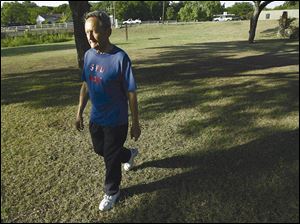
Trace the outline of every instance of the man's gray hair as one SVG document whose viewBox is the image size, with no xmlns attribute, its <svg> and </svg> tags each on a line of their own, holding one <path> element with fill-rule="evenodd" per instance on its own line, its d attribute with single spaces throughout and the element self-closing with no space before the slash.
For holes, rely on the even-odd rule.
<svg viewBox="0 0 300 224">
<path fill-rule="evenodd" d="M 98 10 L 100 11 L 95 11 L 87 13 L 85 16 L 85 22 L 88 18 L 93 17 L 97 18 L 98 21 L 101 22 L 101 27 L 103 27 L 106 31 L 106 29 L 111 28 L 111 22 L 110 18 L 106 12 L 102 11 Z"/>
</svg>

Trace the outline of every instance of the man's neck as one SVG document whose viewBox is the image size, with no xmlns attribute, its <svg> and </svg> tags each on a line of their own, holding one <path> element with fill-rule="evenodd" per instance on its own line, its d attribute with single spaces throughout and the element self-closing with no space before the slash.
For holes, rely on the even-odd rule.
<svg viewBox="0 0 300 224">
<path fill-rule="evenodd" d="M 97 49 L 96 50 L 98 54 L 109 53 L 110 53 L 113 48 L 113 45 L 110 43 L 106 44 L 105 46 L 101 47 L 100 47 Z"/>
</svg>

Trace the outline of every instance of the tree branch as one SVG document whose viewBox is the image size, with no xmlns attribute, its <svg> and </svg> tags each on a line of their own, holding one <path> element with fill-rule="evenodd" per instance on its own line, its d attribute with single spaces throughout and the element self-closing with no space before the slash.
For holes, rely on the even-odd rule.
<svg viewBox="0 0 300 224">
<path fill-rule="evenodd" d="M 270 3 L 274 1 L 263 1 L 263 3 L 259 6 L 259 10 L 261 11 Z"/>
</svg>

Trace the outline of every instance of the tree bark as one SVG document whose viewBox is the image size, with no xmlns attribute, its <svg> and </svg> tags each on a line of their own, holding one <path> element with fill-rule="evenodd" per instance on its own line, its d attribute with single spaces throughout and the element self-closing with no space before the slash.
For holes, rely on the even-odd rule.
<svg viewBox="0 0 300 224">
<path fill-rule="evenodd" d="M 268 4 L 272 2 L 273 1 L 263 1 L 261 4 L 261 1 L 253 1 L 254 3 L 254 12 L 250 20 L 250 26 L 248 42 L 250 43 L 254 43 L 254 41 L 257 25 L 258 19 L 261 12 Z"/>
<path fill-rule="evenodd" d="M 254 40 L 257 26 L 258 18 L 260 13 L 256 7 L 255 8 L 254 12 L 250 20 L 250 26 L 249 35 L 248 42 L 250 43 L 254 43 Z"/>
<path fill-rule="evenodd" d="M 163 5 L 162 18 L 162 24 L 164 24 L 165 10 L 165 1 L 163 1 Z"/>
<path fill-rule="evenodd" d="M 74 34 L 76 47 L 77 51 L 77 55 L 78 65 L 81 71 L 83 70 L 84 55 L 87 50 L 91 48 L 90 47 L 85 34 L 84 23 L 85 25 L 84 16 L 87 12 L 89 12 L 91 5 L 87 2 L 89 1 L 69 1 L 69 5 L 72 12 L 72 15 L 74 27 Z"/>
</svg>

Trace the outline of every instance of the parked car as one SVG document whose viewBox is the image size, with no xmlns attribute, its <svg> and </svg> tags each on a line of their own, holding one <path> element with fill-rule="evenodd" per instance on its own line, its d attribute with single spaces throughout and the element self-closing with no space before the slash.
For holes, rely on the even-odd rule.
<svg viewBox="0 0 300 224">
<path fill-rule="evenodd" d="M 141 20 L 139 19 L 132 20 L 134 19 L 129 19 L 125 21 L 123 21 L 123 24 L 141 24 Z"/>
<path fill-rule="evenodd" d="M 241 20 L 240 17 L 236 16 L 233 14 L 221 14 L 223 15 L 218 15 L 214 16 L 213 20 L 211 21 L 220 21 L 218 22 L 225 21 L 230 21 L 237 20 Z"/>
</svg>

